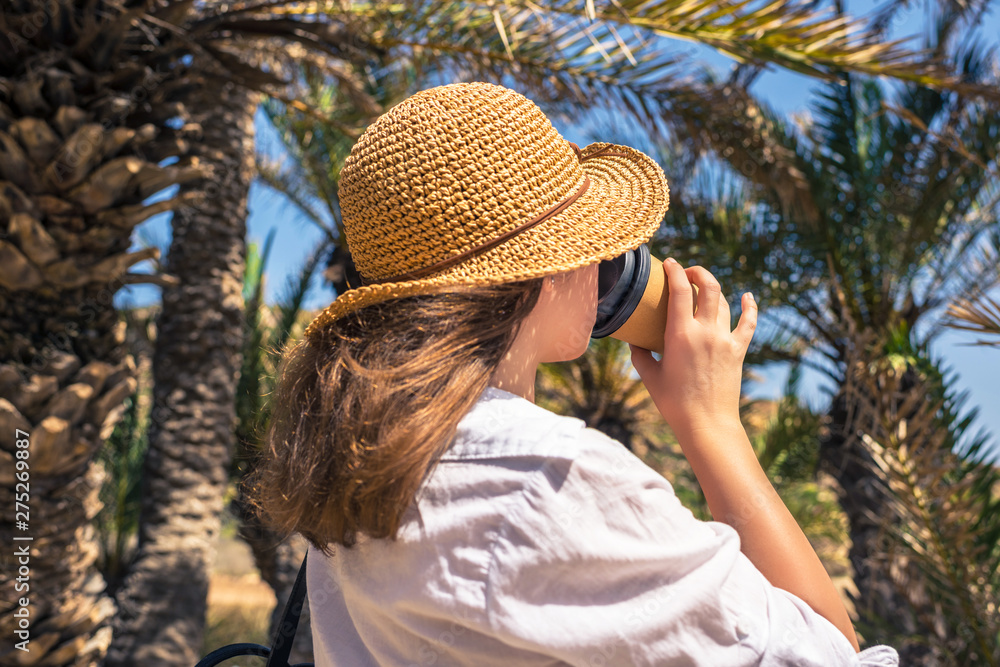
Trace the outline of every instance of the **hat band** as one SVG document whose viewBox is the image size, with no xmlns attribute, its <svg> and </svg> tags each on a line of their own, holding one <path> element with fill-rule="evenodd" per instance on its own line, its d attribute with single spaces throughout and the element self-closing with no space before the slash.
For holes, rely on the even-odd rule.
<svg viewBox="0 0 1000 667">
<path fill-rule="evenodd" d="M 547 210 L 522 224 L 494 238 L 461 253 L 409 272 L 385 278 L 368 280 L 362 276 L 362 285 L 370 285 L 419 279 L 446 269 L 487 251 L 528 230 L 546 220 L 559 214 L 571 205 L 586 192 L 590 184 L 590 178 L 585 176 L 583 184 L 576 192 Z M 626 153 L 610 150 L 610 146 L 584 157 L 578 146 L 574 142 L 569 142 L 581 163 L 594 157 L 612 156 L 631 157 Z"/>
</svg>

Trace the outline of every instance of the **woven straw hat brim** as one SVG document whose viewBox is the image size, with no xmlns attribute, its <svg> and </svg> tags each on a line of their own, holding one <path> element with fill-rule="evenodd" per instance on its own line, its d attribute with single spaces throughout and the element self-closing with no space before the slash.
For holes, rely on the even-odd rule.
<svg viewBox="0 0 1000 667">
<path fill-rule="evenodd" d="M 460 287 L 492 285 L 536 278 L 573 270 L 603 260 L 614 258 L 647 242 L 658 228 L 669 205 L 669 191 L 664 173 L 656 162 L 641 152 L 630 147 L 595 142 L 582 149 L 582 169 L 591 182 L 585 193 L 563 212 L 489 250 L 427 278 L 362 286 L 344 292 L 313 320 L 306 332 L 308 336 L 337 319 L 366 306 L 396 298 L 441 292 Z M 588 158 L 590 154 L 609 147 L 627 155 L 604 155 Z M 573 190 L 583 184 L 582 177 Z"/>
</svg>

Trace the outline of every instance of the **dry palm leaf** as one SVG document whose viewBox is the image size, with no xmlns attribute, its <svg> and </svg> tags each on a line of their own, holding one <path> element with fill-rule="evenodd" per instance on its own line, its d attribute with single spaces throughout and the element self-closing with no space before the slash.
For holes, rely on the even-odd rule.
<svg viewBox="0 0 1000 667">
<path fill-rule="evenodd" d="M 1000 302 L 984 294 L 977 300 L 973 301 L 961 298 L 949 306 L 946 314 L 952 321 L 948 322 L 948 326 L 955 329 L 971 331 L 983 335 L 1000 336 Z M 1000 340 L 986 340 L 980 339 L 974 344 L 995 346 L 1000 345 Z"/>
</svg>

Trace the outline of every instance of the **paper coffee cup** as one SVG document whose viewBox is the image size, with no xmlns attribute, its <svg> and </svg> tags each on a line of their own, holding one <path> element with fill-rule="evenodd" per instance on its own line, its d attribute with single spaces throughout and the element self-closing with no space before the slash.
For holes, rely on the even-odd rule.
<svg viewBox="0 0 1000 667">
<path fill-rule="evenodd" d="M 619 329 L 609 335 L 612 337 L 662 354 L 664 349 L 664 335 L 667 316 L 668 288 L 662 262 L 657 258 L 650 256 L 651 265 L 647 282 L 641 298 L 633 313 Z M 697 311 L 697 287 L 693 285 L 694 293 L 694 311 Z"/>
</svg>

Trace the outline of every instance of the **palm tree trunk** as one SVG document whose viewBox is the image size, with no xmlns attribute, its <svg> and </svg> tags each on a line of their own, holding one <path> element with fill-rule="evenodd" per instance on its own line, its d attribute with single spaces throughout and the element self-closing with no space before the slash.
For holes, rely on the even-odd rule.
<svg viewBox="0 0 1000 667">
<path fill-rule="evenodd" d="M 191 101 L 194 119 L 202 124 L 203 137 L 196 150 L 201 160 L 215 170 L 215 176 L 190 186 L 205 195 L 197 206 L 179 211 L 173 217 L 173 237 L 166 270 L 180 280 L 178 285 L 164 290 L 153 364 L 154 391 L 148 454 L 145 463 L 138 555 L 118 596 L 120 611 L 108 666 L 150 665 L 191 667 L 201 655 L 207 601 L 208 577 L 218 534 L 234 440 L 235 400 L 243 333 L 241 288 L 245 262 L 245 227 L 248 191 L 252 175 L 254 98 L 240 88 L 202 89 Z"/>
<path fill-rule="evenodd" d="M 914 567 L 904 556 L 887 554 L 891 541 L 885 533 L 883 523 L 893 514 L 882 506 L 885 501 L 868 452 L 855 434 L 859 430 L 870 432 L 864 425 L 857 422 L 857 398 L 844 387 L 834 397 L 828 413 L 830 430 L 821 442 L 820 465 L 837 480 L 839 501 L 848 521 L 851 544 L 849 551 L 854 583 L 859 593 L 854 603 L 860 625 L 860 631 L 868 642 L 896 642 L 902 665 L 923 665 L 928 654 L 926 646 L 903 641 L 902 637 L 916 635 L 920 629 L 912 603 L 895 582 L 904 581 L 911 585 L 922 580 L 909 571 Z"/>
<path fill-rule="evenodd" d="M 0 652 L 0 664 L 90 665 L 99 662 L 111 641 L 110 619 L 115 612 L 115 605 L 105 592 L 105 582 L 95 564 L 100 550 L 91 522 L 102 506 L 98 495 L 106 472 L 93 457 L 122 415 L 122 400 L 135 389 L 134 365 L 123 349 L 116 314 L 109 299 L 99 300 L 106 287 L 93 282 L 83 288 L 48 296 L 28 290 L 0 290 L 0 420 L 3 434 L 0 443 L 0 499 L 6 509 L 0 532 L 6 551 L 0 571 L 0 598 L 6 603 L 0 622 L 5 640 Z"/>
<path fill-rule="evenodd" d="M 140 11 L 139 2 L 123 8 L 106 3 L 96 12 L 72 2 L 4 2 L 0 46 L 0 259 L 0 500 L 4 509 L 0 529 L 5 551 L 0 563 L 1 633 L 0 664 L 65 666 L 100 664 L 112 640 L 111 620 L 116 610 L 98 566 L 101 539 L 92 521 L 102 507 L 101 488 L 107 473 L 95 457 L 122 418 L 125 400 L 136 388 L 135 365 L 124 345 L 124 326 L 112 303 L 117 290 L 138 277 L 125 275 L 131 265 L 158 255 L 154 249 L 129 253 L 133 228 L 154 214 L 172 208 L 172 201 L 143 205 L 152 194 L 202 174 L 192 165 L 157 166 L 164 157 L 179 157 L 178 142 L 165 131 L 160 114 L 183 118 L 180 110 L 143 106 L 137 102 L 158 88 L 145 74 L 152 72 L 139 55 L 126 61 L 112 57 L 123 42 L 135 48 L 133 20 L 122 20 L 123 13 Z"/>
</svg>

